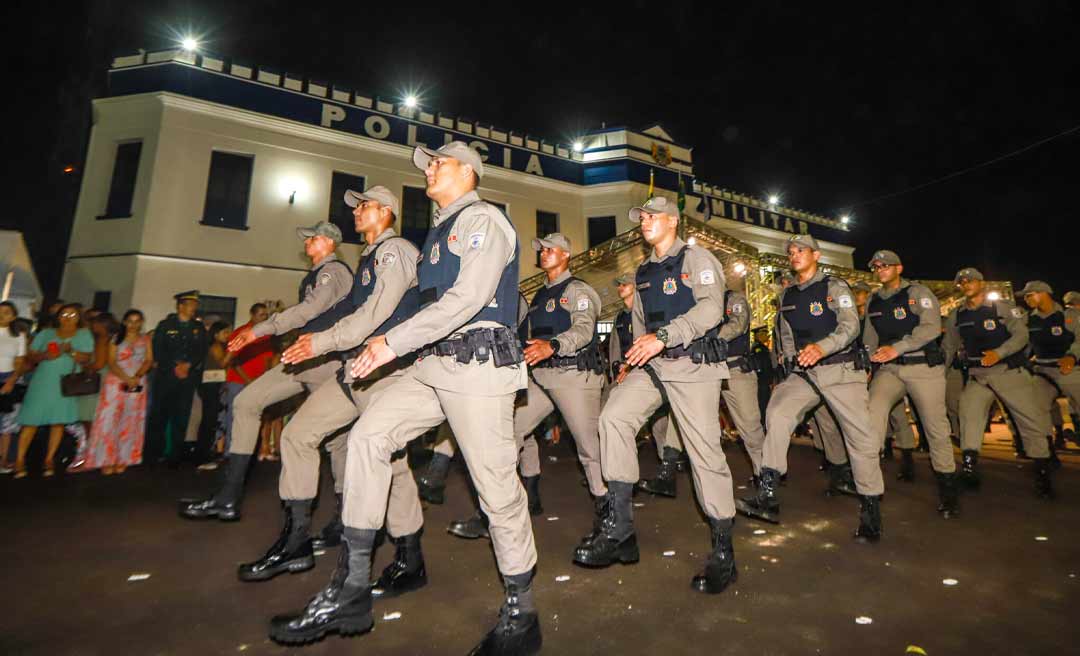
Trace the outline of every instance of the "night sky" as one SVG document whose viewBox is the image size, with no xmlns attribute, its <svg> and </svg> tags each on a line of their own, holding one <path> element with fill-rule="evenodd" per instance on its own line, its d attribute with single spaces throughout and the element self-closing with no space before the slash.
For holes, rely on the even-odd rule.
<svg viewBox="0 0 1080 656">
<path fill-rule="evenodd" d="M 2 227 L 25 230 L 37 272 L 48 293 L 58 289 L 90 123 L 90 98 L 104 95 L 107 66 L 113 55 L 172 46 L 183 32 L 199 34 L 204 50 L 341 84 L 374 95 L 398 99 L 407 88 L 420 88 L 424 107 L 563 142 L 592 127 L 662 123 L 677 141 L 692 146 L 696 175 L 704 181 L 758 197 L 777 190 L 786 205 L 831 216 L 852 212 L 858 267 L 879 247 L 898 250 L 911 277 L 948 280 L 962 266 L 977 266 L 991 279 L 1046 279 L 1058 293 L 1080 287 L 1076 253 L 1080 129 L 995 163 L 925 187 L 915 188 L 1080 126 L 1078 11 L 1070 1 L 958 3 L 922 8 L 861 6 L 859 11 L 828 12 L 817 3 L 630 2 L 561 6 L 552 2 L 443 3 L 430 10 L 412 2 L 157 2 L 27 3 L 5 22 L 23 44 L 9 49 L 9 101 L 18 111 L 8 126 L 9 168 L 15 184 Z"/>
</svg>

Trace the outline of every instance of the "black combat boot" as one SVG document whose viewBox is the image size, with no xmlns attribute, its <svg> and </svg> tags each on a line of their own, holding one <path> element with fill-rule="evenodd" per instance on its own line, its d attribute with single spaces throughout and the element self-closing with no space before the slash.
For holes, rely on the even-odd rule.
<svg viewBox="0 0 1080 656">
<path fill-rule="evenodd" d="M 1049 456 L 1049 464 L 1053 471 L 1061 468 L 1061 463 L 1058 457 L 1055 442 L 1052 436 L 1047 437 Z"/>
<path fill-rule="evenodd" d="M 1078 429 L 1080 429 L 1080 415 L 1072 414 L 1071 417 L 1073 428 L 1067 429 L 1063 429 L 1063 435 L 1065 439 L 1073 442 L 1078 446 L 1080 446 L 1080 434 L 1078 434 Z"/>
<path fill-rule="evenodd" d="M 590 533 L 583 537 L 581 541 L 582 545 L 588 544 L 602 532 L 604 520 L 608 513 L 609 495 L 605 494 L 606 495 L 594 497 L 594 513 L 592 527 Z"/>
<path fill-rule="evenodd" d="M 938 484 L 939 498 L 939 503 L 937 510 L 944 519 L 951 519 L 960 516 L 959 498 L 957 484 L 957 475 L 951 472 L 949 473 L 935 472 Z"/>
<path fill-rule="evenodd" d="M 373 627 L 372 598 L 370 583 L 371 558 L 376 531 L 369 529 L 356 529 L 347 526 L 343 533 L 343 542 L 340 552 L 338 564 L 327 587 L 317 593 L 304 609 L 298 613 L 276 616 L 270 622 L 270 638 L 279 643 L 291 645 L 303 644 L 319 640 L 329 633 L 337 633 L 344 636 L 366 633 Z"/>
<path fill-rule="evenodd" d="M 212 498 L 199 501 L 181 501 L 179 508 L 179 513 L 181 517 L 189 519 L 203 519 L 216 518 L 222 521 L 235 521 L 240 519 L 240 502 L 242 497 L 245 477 L 251 458 L 251 454 L 230 454 L 223 475 L 223 483 L 221 488 Z"/>
<path fill-rule="evenodd" d="M 979 488 L 981 484 L 981 478 L 978 469 L 978 462 L 979 452 L 974 450 L 964 450 L 962 454 L 961 472 L 959 478 L 959 482 L 968 489 L 974 490 Z"/>
<path fill-rule="evenodd" d="M 901 458 L 899 471 L 896 477 L 897 481 L 910 482 L 915 480 L 915 473 L 913 455 L 913 450 L 908 448 L 901 448 Z"/>
<path fill-rule="evenodd" d="M 740 512 L 749 517 L 766 521 L 772 523 L 779 523 L 780 506 L 776 492 L 776 487 L 780 478 L 780 473 L 776 470 L 763 466 L 760 471 L 760 484 L 757 490 L 756 494 L 736 500 L 736 509 Z"/>
<path fill-rule="evenodd" d="M 238 566 L 238 577 L 241 581 L 252 582 L 269 580 L 284 572 L 299 573 L 313 568 L 315 563 L 311 541 L 308 535 L 310 524 L 312 500 L 289 500 L 284 502 L 285 521 L 280 536 L 263 556 L 256 561 Z"/>
<path fill-rule="evenodd" d="M 488 517 L 478 508 L 472 516 L 464 520 L 455 520 L 450 522 L 447 529 L 448 532 L 458 537 L 469 539 L 490 538 L 488 526 Z"/>
<path fill-rule="evenodd" d="M 882 462 L 886 460 L 892 460 L 894 456 L 894 439 L 891 437 L 887 437 L 884 442 L 884 446 L 880 454 Z"/>
<path fill-rule="evenodd" d="M 444 454 L 434 453 L 426 468 L 416 479 L 419 495 L 423 500 L 436 505 L 442 505 L 445 500 L 445 488 L 448 471 L 452 459 Z"/>
<path fill-rule="evenodd" d="M 1051 482 L 1050 475 L 1052 468 L 1048 459 L 1044 458 L 1033 459 L 1033 467 L 1035 478 L 1035 492 L 1038 497 L 1046 499 L 1054 499 L 1056 494 L 1052 487 Z"/>
<path fill-rule="evenodd" d="M 882 524 L 880 506 L 880 496 L 868 495 L 861 495 L 860 499 L 861 503 L 859 517 L 860 523 L 854 535 L 855 541 L 861 543 L 875 543 L 879 541 L 882 533 Z"/>
<path fill-rule="evenodd" d="M 637 489 L 653 495 L 675 498 L 677 494 L 676 474 L 679 470 L 679 461 L 681 452 L 670 447 L 664 447 L 662 459 L 655 478 L 640 481 L 637 485 Z"/>
<path fill-rule="evenodd" d="M 335 514 L 327 525 L 316 535 L 312 537 L 311 543 L 314 550 L 322 550 L 339 546 L 341 542 L 341 538 L 344 527 L 342 520 L 343 498 L 343 494 L 335 493 Z"/>
<path fill-rule="evenodd" d="M 712 552 L 706 562 L 704 572 L 695 576 L 692 580 L 691 587 L 696 591 L 709 594 L 716 594 L 721 592 L 737 579 L 737 567 L 735 561 L 732 540 L 732 532 L 735 518 L 721 519 L 709 518 L 711 533 Z"/>
<path fill-rule="evenodd" d="M 420 542 L 421 531 L 401 537 L 391 537 L 390 541 L 395 545 L 395 556 L 393 561 L 385 568 L 377 581 L 372 586 L 372 596 L 379 598 L 391 598 L 424 587 L 427 583 L 426 571 Z"/>
<path fill-rule="evenodd" d="M 691 465 L 689 457 L 685 450 L 670 449 L 671 447 L 665 447 L 665 452 L 669 449 L 676 452 L 678 454 L 676 460 L 676 468 L 679 473 L 686 473 L 691 471 Z"/>
<path fill-rule="evenodd" d="M 535 569 L 522 574 L 504 577 L 505 599 L 499 614 L 499 619 L 496 625 L 473 650 L 469 651 L 469 656 L 529 656 L 539 653 L 542 645 L 542 638 L 539 620 L 532 593 L 532 581 Z"/>
<path fill-rule="evenodd" d="M 575 550 L 573 561 L 577 564 L 588 567 L 606 567 L 616 563 L 630 564 L 638 562 L 640 557 L 633 524 L 632 507 L 632 498 L 633 486 L 629 483 L 613 481 L 608 483 L 608 498 L 600 532 L 590 539 L 586 538 Z"/>
<path fill-rule="evenodd" d="M 541 515 L 544 512 L 540 496 L 540 487 L 539 489 L 540 475 L 526 477 L 522 479 L 527 496 L 529 513 L 533 516 Z"/>
<path fill-rule="evenodd" d="M 854 483 L 853 473 L 849 462 L 841 465 L 830 465 L 829 472 L 829 486 L 826 491 L 826 496 L 836 496 L 840 495 L 859 496 Z"/>
</svg>

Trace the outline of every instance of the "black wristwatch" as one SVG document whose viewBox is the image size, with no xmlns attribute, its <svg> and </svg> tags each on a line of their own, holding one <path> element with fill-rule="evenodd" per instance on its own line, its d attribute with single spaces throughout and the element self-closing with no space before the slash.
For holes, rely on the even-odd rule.
<svg viewBox="0 0 1080 656">
<path fill-rule="evenodd" d="M 657 339 L 666 347 L 668 346 L 669 336 L 667 331 L 665 327 L 662 327 L 657 330 L 655 334 Z"/>
<path fill-rule="evenodd" d="M 560 349 L 560 342 L 556 339 L 552 339 L 548 341 L 553 351 L 553 355 L 558 354 Z"/>
</svg>

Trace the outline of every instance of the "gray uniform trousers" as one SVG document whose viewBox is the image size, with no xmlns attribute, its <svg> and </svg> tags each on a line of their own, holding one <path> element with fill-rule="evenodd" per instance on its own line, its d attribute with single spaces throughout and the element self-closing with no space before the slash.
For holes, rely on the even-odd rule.
<svg viewBox="0 0 1080 656">
<path fill-rule="evenodd" d="M 849 463 L 846 449 L 840 429 L 826 405 L 822 402 L 813 412 L 812 418 L 817 428 L 814 437 L 815 446 L 823 450 L 829 463 L 836 465 L 841 465 Z M 904 404 L 900 403 L 895 406 L 889 415 L 889 432 L 894 438 L 898 447 L 903 448 L 915 448 L 915 435 L 908 421 Z"/>
<path fill-rule="evenodd" d="M 959 407 L 959 400 L 964 388 L 964 380 L 962 371 L 953 367 L 949 367 L 945 374 L 946 378 L 946 388 L 945 397 L 946 407 L 952 435 L 958 438 L 960 434 Z"/>
<path fill-rule="evenodd" d="M 880 367 L 874 375 L 869 387 L 871 425 L 883 445 L 891 415 L 898 409 L 903 412 L 905 395 L 909 396 L 919 416 L 926 434 L 922 438 L 928 440 L 932 465 L 935 472 L 950 473 L 956 471 L 945 402 L 946 381 L 944 366 L 931 367 L 925 364 L 905 364 L 886 363 Z M 902 440 L 897 440 L 901 448 L 914 448 L 913 436 L 908 445 Z M 905 414 L 902 423 L 910 434 L 911 430 Z"/>
<path fill-rule="evenodd" d="M 1009 369 L 1006 364 L 1000 363 L 990 368 L 979 367 L 970 369 L 968 381 L 960 397 L 959 406 L 959 417 L 961 425 L 961 444 L 963 450 L 980 451 L 983 440 L 988 413 L 996 397 L 1002 402 L 1018 429 L 1027 455 L 1033 458 L 1048 458 L 1049 454 L 1047 439 L 1050 429 L 1049 407 L 1040 402 L 1032 376 L 1026 369 L 1020 368 Z"/>
<path fill-rule="evenodd" d="M 731 474 L 722 447 L 721 430 L 718 413 L 722 382 L 719 377 L 714 381 L 688 382 L 662 381 L 670 405 L 672 416 L 680 428 L 680 434 L 689 457 L 698 500 L 707 516 L 718 520 L 734 517 L 735 512 Z M 612 389 L 600 416 L 599 428 L 603 479 L 633 484 L 639 481 L 640 475 L 635 436 L 651 415 L 661 406 L 663 399 L 647 373 L 640 368 L 634 368 L 624 381 Z"/>
<path fill-rule="evenodd" d="M 1040 401 L 1051 410 L 1053 426 L 1060 427 L 1065 423 L 1057 399 L 1061 394 L 1067 398 L 1072 408 L 1080 408 L 1080 373 L 1075 369 L 1067 375 L 1062 374 L 1057 364 L 1050 365 L 1034 364 L 1036 390 Z M 1073 429 L 1080 430 L 1080 426 Z"/>
<path fill-rule="evenodd" d="M 725 383 L 722 396 L 751 461 L 755 475 L 759 473 L 762 462 L 765 437 L 760 415 L 760 408 L 758 402 L 758 387 L 756 372 L 744 372 L 737 368 L 729 366 L 730 377 Z"/>
<path fill-rule="evenodd" d="M 397 487 L 392 454 L 423 433 L 448 421 L 476 489 L 483 512 L 487 515 L 492 543 L 500 572 L 504 575 L 524 574 L 535 566 L 537 557 L 525 492 L 517 474 L 518 448 L 514 438 L 514 405 L 516 385 L 525 365 L 496 368 L 493 362 L 460 364 L 452 357 L 429 356 L 404 370 L 394 383 L 372 400 L 349 434 L 349 448 L 346 469 L 343 520 L 347 527 L 378 530 L 386 522 L 389 531 L 388 504 L 398 495 L 419 501 L 415 485 Z M 484 380 L 490 389 L 507 389 L 508 393 L 484 395 L 472 391 L 470 382 Z"/>
<path fill-rule="evenodd" d="M 766 412 L 767 431 L 762 464 L 781 473 L 787 472 L 787 454 L 793 431 L 806 413 L 824 400 L 835 415 L 848 452 L 858 493 L 865 495 L 881 495 L 885 491 L 879 459 L 879 441 L 870 429 L 868 389 L 864 372 L 856 369 L 851 362 L 815 366 L 805 372 L 822 393 L 824 399 L 799 375 L 791 374 L 775 387 Z"/>
</svg>

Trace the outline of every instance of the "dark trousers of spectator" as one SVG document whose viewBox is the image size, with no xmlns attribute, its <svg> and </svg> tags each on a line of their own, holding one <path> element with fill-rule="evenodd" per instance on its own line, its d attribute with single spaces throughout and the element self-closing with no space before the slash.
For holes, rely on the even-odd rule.
<svg viewBox="0 0 1080 656">
<path fill-rule="evenodd" d="M 221 398 L 223 391 L 224 383 L 203 383 L 198 386 L 197 392 L 202 403 L 202 417 L 198 433 L 193 459 L 199 464 L 214 459 L 213 446 L 218 432 L 219 420 L 219 414 L 222 408 Z"/>
<path fill-rule="evenodd" d="M 153 379 L 153 399 L 144 449 L 143 462 L 153 464 L 165 459 L 172 463 L 178 463 L 183 454 L 184 440 L 197 384 L 197 380 L 191 378 L 182 380 L 176 378 L 171 371 L 159 373 Z"/>
</svg>

